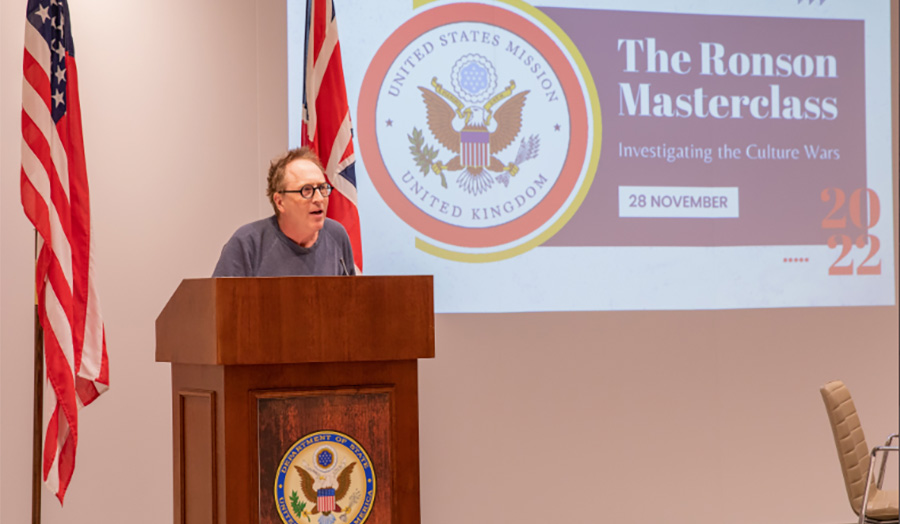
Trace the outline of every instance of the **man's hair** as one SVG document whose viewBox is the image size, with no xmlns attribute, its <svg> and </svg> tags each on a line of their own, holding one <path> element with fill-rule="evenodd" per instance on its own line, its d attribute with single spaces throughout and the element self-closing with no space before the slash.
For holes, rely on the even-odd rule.
<svg viewBox="0 0 900 524">
<path fill-rule="evenodd" d="M 284 189 L 284 181 L 286 166 L 294 160 L 307 160 L 313 163 L 324 173 L 325 169 L 317 155 L 313 150 L 306 146 L 287 151 L 284 155 L 273 160 L 270 165 L 267 180 L 267 195 L 277 216 L 280 212 L 274 202 L 274 194 Z"/>
</svg>

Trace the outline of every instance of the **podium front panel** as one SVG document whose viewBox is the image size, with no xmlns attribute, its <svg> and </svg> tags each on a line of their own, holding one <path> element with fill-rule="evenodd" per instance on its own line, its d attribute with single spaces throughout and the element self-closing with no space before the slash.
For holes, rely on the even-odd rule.
<svg viewBox="0 0 900 524">
<path fill-rule="evenodd" d="M 365 522 L 369 524 L 386 524 L 391 522 L 392 469 L 391 464 L 391 416 L 394 391 L 389 387 L 364 387 L 349 389 L 257 391 L 251 394 L 251 403 L 255 404 L 258 434 L 259 524 L 295 523 L 334 520 L 341 523 Z"/>
</svg>

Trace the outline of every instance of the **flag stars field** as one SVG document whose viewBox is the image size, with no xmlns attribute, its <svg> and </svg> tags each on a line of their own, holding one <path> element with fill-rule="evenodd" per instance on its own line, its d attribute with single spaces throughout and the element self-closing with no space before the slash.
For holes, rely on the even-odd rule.
<svg viewBox="0 0 900 524">
<path fill-rule="evenodd" d="M 41 23 L 45 23 L 50 17 L 49 12 L 49 6 L 42 6 L 34 13 L 41 18 Z"/>
</svg>

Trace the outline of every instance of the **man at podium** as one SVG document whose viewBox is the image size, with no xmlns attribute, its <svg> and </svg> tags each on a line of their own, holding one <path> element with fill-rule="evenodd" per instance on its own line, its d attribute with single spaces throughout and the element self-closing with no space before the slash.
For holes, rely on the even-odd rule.
<svg viewBox="0 0 900 524">
<path fill-rule="evenodd" d="M 267 179 L 267 194 L 275 213 L 271 217 L 244 225 L 235 232 L 225 245 L 212 276 L 217 277 L 296 276 L 308 275 L 322 276 L 355 274 L 353 253 L 348 235 L 342 225 L 325 216 L 332 187 L 327 182 L 321 162 L 315 153 L 306 146 L 289 151 L 271 163 Z"/>
</svg>

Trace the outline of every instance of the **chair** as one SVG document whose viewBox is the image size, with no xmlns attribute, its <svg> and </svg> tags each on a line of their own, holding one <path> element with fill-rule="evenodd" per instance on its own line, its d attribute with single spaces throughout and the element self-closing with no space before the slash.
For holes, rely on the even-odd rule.
<svg viewBox="0 0 900 524">
<path fill-rule="evenodd" d="M 868 448 L 855 406 L 847 388 L 841 381 L 833 381 L 821 387 L 820 391 L 828 413 L 847 491 L 852 509 L 859 517 L 859 524 L 898 524 L 898 490 L 882 490 L 888 452 L 898 450 L 898 445 L 891 446 L 892 441 L 898 438 L 898 434 L 890 435 L 885 445 Z M 879 453 L 883 456 L 877 481 L 872 477 Z"/>
</svg>

